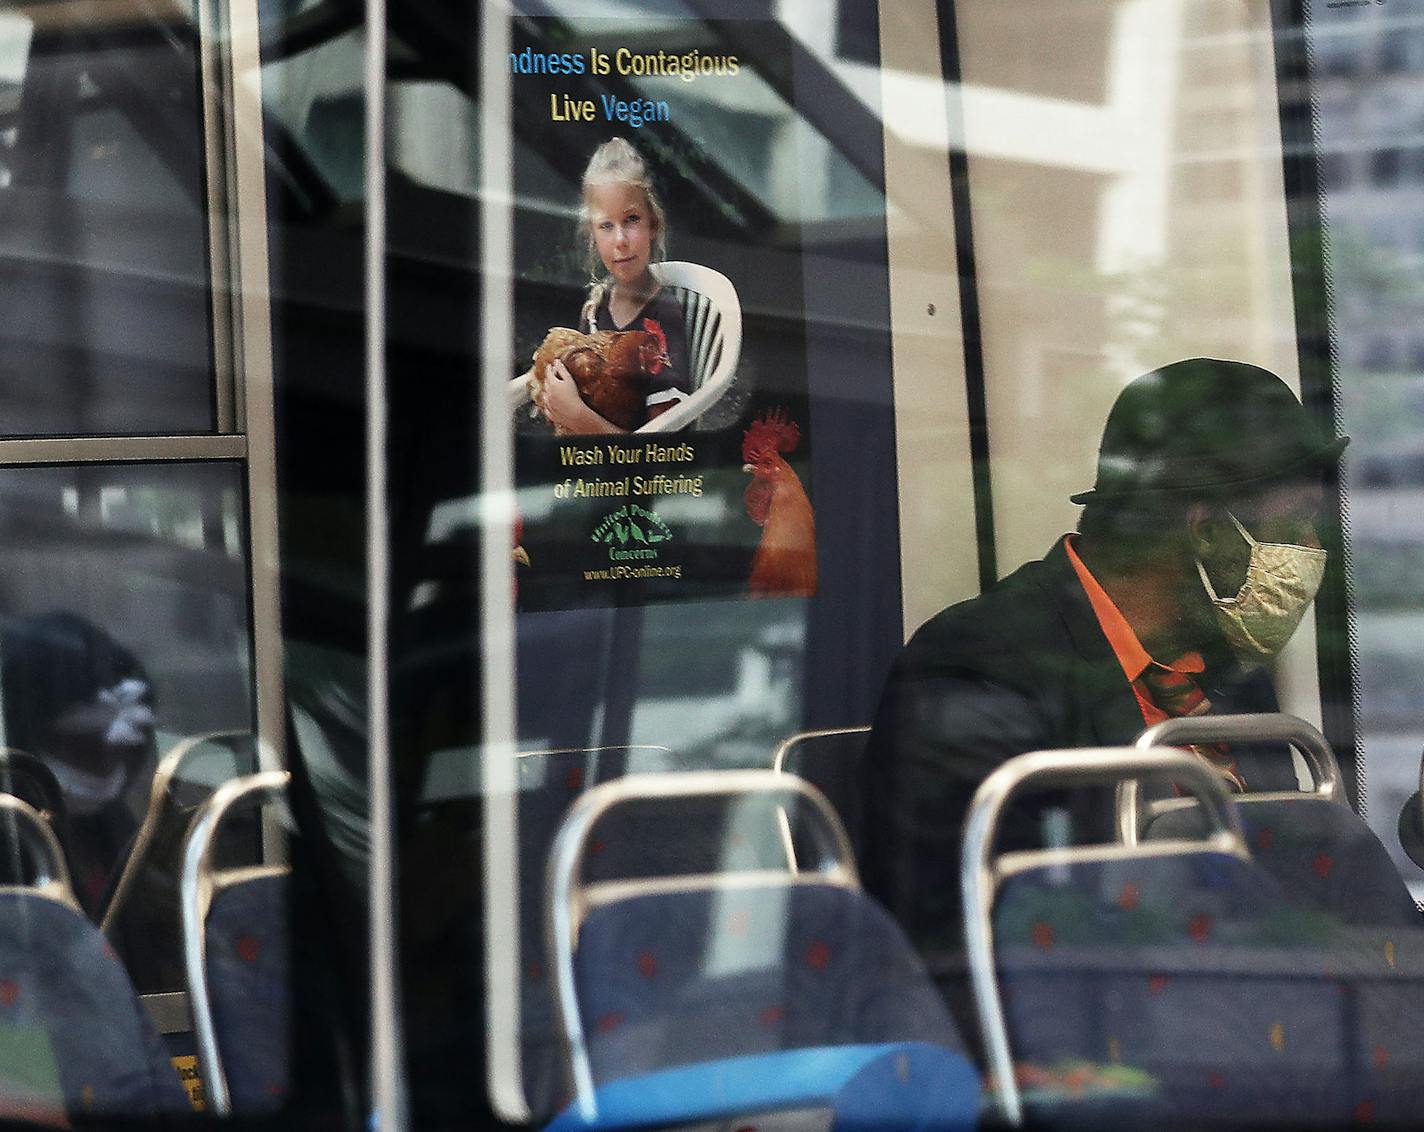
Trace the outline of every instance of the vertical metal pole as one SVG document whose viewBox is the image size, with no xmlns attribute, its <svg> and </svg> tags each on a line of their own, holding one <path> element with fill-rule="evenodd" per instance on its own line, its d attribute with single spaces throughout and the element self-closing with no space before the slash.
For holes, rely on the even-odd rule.
<svg viewBox="0 0 1424 1132">
<path fill-rule="evenodd" d="M 203 121 L 208 195 L 217 433 L 245 435 L 252 667 L 258 770 L 285 770 L 285 696 L 282 641 L 276 456 L 275 391 L 271 328 L 266 177 L 258 0 L 199 0 Z M 286 860 L 286 832 L 274 811 L 261 814 L 263 859 L 270 864 Z"/>
<path fill-rule="evenodd" d="M 370 1127 L 379 1132 L 402 1132 L 407 1123 L 403 1065 L 404 1053 L 400 1022 L 397 940 L 398 906 L 395 878 L 396 851 L 389 735 L 388 640 L 389 583 L 387 473 L 387 409 L 385 355 L 385 267 L 386 225 L 385 174 L 385 98 L 386 0 L 367 0 L 365 68 L 365 279 L 366 477 L 370 837 L 371 1065 L 372 1109 Z"/>
<path fill-rule="evenodd" d="M 223 47 L 229 41 L 220 0 L 197 0 L 201 97 L 208 214 L 208 236 L 214 378 L 214 422 L 217 433 L 237 432 L 238 370 L 240 352 L 238 338 L 240 278 L 232 256 L 239 243 L 236 207 L 228 207 L 236 194 L 233 178 L 236 139 L 231 128 L 233 103 L 232 57 Z"/>
<path fill-rule="evenodd" d="M 520 1056 L 519 939 L 515 734 L 513 524 L 515 506 L 511 422 L 505 388 L 513 367 L 513 209 L 511 96 L 507 57 L 510 39 L 510 10 L 505 2 L 486 2 L 480 6 L 479 40 L 480 170 L 480 422 L 482 536 L 480 582 L 482 743 L 481 783 L 484 811 L 484 907 L 487 1085 L 492 1108 L 504 1121 L 526 1123 L 530 1115 L 523 1087 Z"/>
</svg>

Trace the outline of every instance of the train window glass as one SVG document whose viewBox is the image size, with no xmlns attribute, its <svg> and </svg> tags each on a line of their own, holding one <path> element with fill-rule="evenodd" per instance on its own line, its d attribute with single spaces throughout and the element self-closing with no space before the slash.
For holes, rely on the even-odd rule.
<svg viewBox="0 0 1424 1132">
<path fill-rule="evenodd" d="M 418 121 L 443 120 L 449 123 L 448 133 L 442 138 L 418 129 L 405 130 L 398 123 L 392 126 L 392 137 L 400 147 L 390 156 L 394 168 L 437 189 L 472 196 L 478 183 L 476 139 L 478 135 L 474 104 L 464 93 L 448 82 L 422 81 L 405 81 L 391 84 L 389 113 L 393 118 L 410 117 Z"/>
<path fill-rule="evenodd" d="M 472 1104 L 518 1100 L 500 1114 L 546 1119 L 561 1106 L 562 1056 L 548 997 L 554 964 L 543 939 L 545 866 L 557 826 L 581 788 L 647 771 L 769 769 L 776 744 L 798 728 L 867 723 L 877 690 L 869 676 L 900 643 L 885 243 L 887 214 L 878 68 L 836 52 L 831 6 L 733 5 L 709 19 L 692 4 L 556 3 L 522 5 L 505 58 L 513 107 L 507 169 L 447 138 L 447 122 L 472 123 L 483 110 L 466 92 L 468 111 L 420 76 L 449 61 L 395 20 L 402 60 L 389 85 L 392 254 L 392 405 L 394 497 L 401 502 L 392 608 L 401 611 L 392 669 L 401 722 L 393 740 L 409 823 L 402 876 L 414 908 L 431 899 L 433 874 L 410 871 L 438 860 L 447 911 L 479 898 L 470 892 L 471 794 L 494 759 L 516 779 L 516 868 L 496 878 L 504 902 L 481 953 L 501 969 L 454 972 L 437 945 L 485 927 L 476 915 L 441 914 L 407 936 L 406 966 L 416 1122 Z M 653 221 L 668 247 L 656 255 L 671 281 L 651 321 L 669 353 L 656 404 L 686 404 L 684 425 L 633 437 L 555 431 L 529 399 L 511 406 L 509 387 L 552 334 L 628 317 L 606 285 L 607 316 L 590 290 L 622 262 L 615 251 L 591 249 L 593 196 L 636 181 L 646 171 L 646 194 L 610 223 Z M 504 495 L 467 500 L 472 454 L 458 395 L 469 396 L 465 364 L 480 374 L 481 410 L 494 404 L 515 444 L 515 633 L 494 667 L 515 661 L 514 735 L 482 737 L 467 693 L 471 660 L 469 546 Z M 655 882 L 661 873 L 785 866 L 786 849 L 773 807 L 713 803 L 688 816 L 634 809 L 597 867 Z M 513 231 L 508 372 L 496 373 L 467 337 L 491 305 L 458 271 L 454 203 L 503 208 Z M 456 1072 L 446 1026 L 465 1027 L 441 989 L 476 977 L 522 1019 L 489 1033 L 492 1093 Z M 730 977 L 761 962 L 709 938 L 711 967 Z M 858 587 L 875 613 L 844 623 L 841 613 Z M 781 937 L 782 904 L 767 902 L 767 943 Z M 913 77 L 943 97 L 921 59 Z M 468 263 L 481 289 L 503 283 Z M 854 463 L 833 458 L 839 444 L 855 448 Z M 914 224 L 943 221 L 929 204 Z M 873 48 L 874 13 L 858 54 Z M 490 187 L 496 171 L 513 193 Z"/>
<path fill-rule="evenodd" d="M 296 643 L 313 620 L 345 642 L 351 604 L 318 609 L 287 655 L 278 608 L 289 582 L 301 594 L 301 568 L 283 577 L 278 507 L 301 496 L 277 470 L 272 285 L 267 259 L 283 243 L 266 195 L 291 183 L 322 204 L 361 157 L 360 89 L 353 85 L 313 107 L 314 138 L 329 140 L 325 173 L 261 121 L 259 57 L 322 41 L 333 4 L 177 1 L 109 4 L 56 0 L 6 5 L 0 15 L 0 473 L 0 963 L 0 1118 L 66 1126 L 103 1118 L 147 1120 L 208 1111 L 272 1112 L 300 1092 L 288 1019 L 300 1013 L 291 939 L 313 944 L 327 972 L 347 958 L 360 972 L 350 987 L 319 989 L 326 1035 L 349 1022 L 346 999 L 359 994 L 366 858 L 359 856 L 340 885 L 288 915 L 289 895 L 309 880 L 304 849 L 325 843 L 284 810 L 287 760 L 310 756 L 312 779 L 363 806 L 364 735 L 351 721 L 347 668 L 335 698 L 321 679 L 338 666 Z M 302 1059 L 314 1106 L 330 1114 L 344 1091 Z M 292 659 L 301 704 L 286 700 L 283 663 Z M 294 41 L 274 33 L 280 10 L 301 23 Z M 359 491 L 342 499 L 341 515 L 360 514 Z M 341 914 L 303 917 L 330 898 Z M 346 216 L 346 236 L 359 258 L 359 233 Z M 348 340 L 323 325 L 327 346 Z M 360 20 L 336 13 L 343 31 Z"/>
<path fill-rule="evenodd" d="M 91 910 L 100 903 L 143 815 L 156 762 L 179 742 L 196 734 L 252 730 L 246 558 L 232 542 L 232 533 L 245 527 L 240 469 L 230 463 L 157 465 L 102 465 L 0 469 L 0 670 L 5 744 L 43 759 L 67 791 L 72 826 L 88 838 L 71 861 L 80 898 Z"/>
<path fill-rule="evenodd" d="M 362 98 L 360 82 L 363 37 L 358 29 L 349 29 L 317 38 L 315 44 L 290 55 L 265 61 L 262 74 L 262 95 L 270 129 L 281 130 L 327 188 L 340 201 L 356 201 L 363 196 L 362 167 Z"/>
<path fill-rule="evenodd" d="M 414 1118 L 436 1124 L 483 1102 L 509 1121 L 542 1122 L 613 1076 L 638 1078 L 780 1042 L 801 1002 L 778 999 L 778 984 L 833 969 L 839 1005 L 861 990 L 836 933 L 803 938 L 792 889 L 850 875 L 850 854 L 923 957 L 968 1045 L 979 1035 L 965 980 L 962 822 L 973 787 L 1005 759 L 1041 747 L 1131 744 L 1158 717 L 1292 712 L 1337 744 L 1354 813 L 1321 798 L 1363 854 L 1386 929 L 1417 927 L 1404 881 L 1418 879 L 1393 826 L 1418 775 L 1415 577 L 1424 549 L 1408 517 L 1418 468 L 1413 202 L 1420 166 L 1406 80 L 1415 53 L 1383 43 L 1406 20 L 1389 5 L 1331 4 L 1329 21 L 1289 22 L 1280 5 L 930 2 L 849 13 L 846 5 L 527 0 L 507 23 L 482 10 L 499 52 L 454 66 L 445 9 L 393 20 L 388 116 L 393 735 Z M 1016 825 L 1007 841 L 1062 851 L 1119 838 L 1069 870 L 1060 856 L 1006 926 L 1039 971 L 1072 950 L 1113 971 L 1115 948 L 1192 946 L 1198 973 L 1258 962 L 1213 934 L 1219 921 L 1115 878 L 1081 894 L 1071 884 L 1139 845 L 1135 826 L 1075 798 Z M 1231 535 L 1321 573 L 1320 598 L 1279 651 L 1245 647 L 1242 605 L 1216 595 L 1193 517 L 1163 510 L 1199 488 L 1211 505 L 1300 465 L 1233 472 L 1280 426 L 1356 437 L 1338 483 L 1330 444 L 1318 507 L 1280 536 Z M 1286 950 L 1328 939 L 1356 903 L 1344 861 L 1295 816 L 1225 847 L 1261 892 L 1298 884 L 1245 934 Z M 1153 1004 L 1168 984 L 1151 977 L 1134 1053 L 1111 1029 L 1127 997 L 1073 985 L 1092 1021 L 1073 1048 L 1118 1091 L 1166 1097 L 1180 1068 L 1212 1096 L 1232 1070 L 1216 1049 L 1183 1052 Z M 1115 457 L 1107 433 L 1125 393 L 1211 379 L 1240 383 L 1282 411 L 1220 451 L 1221 418 L 1154 402 L 1141 422 L 1151 451 Z M 1212 787 L 1303 794 L 1310 760 L 1238 738 L 1184 763 Z M 846 829 L 806 877 L 802 820 L 765 802 L 768 769 L 792 767 L 824 789 Z M 1157 698 L 1138 654 L 1159 643 L 1200 700 Z M 1074 547 L 1095 546 L 1125 608 L 1105 610 Z M 1268 1019 L 1246 1043 L 1266 1058 L 1289 1049 L 1298 1022 Z M 485 1078 L 467 1081 L 455 1033 L 482 1035 Z M 1022 984 L 1013 1009 L 1057 1023 L 1052 994 Z M 310 129 L 311 86 L 280 111 L 294 135 Z M 1151 1081 L 1118 1072 L 1166 1035 Z M 726 994 L 728 1013 L 686 1024 L 676 1011 Z M 1310 273 L 1321 221 L 1333 261 L 1328 280 Z M 1328 1060 L 1351 1059 L 1358 1035 L 1323 1037 Z M 1015 1076 L 978 1062 L 999 1102 Z M 1213 867 L 1198 895 L 1215 902 L 1231 887 Z M 941 609 L 990 594 L 904 644 Z M 1302 124 L 1322 105 L 1337 117 L 1312 139 Z M 1180 462 L 1156 459 L 1184 437 L 1201 443 Z M 1055 1067 L 1023 1067 L 1057 1100 Z M 1228 1115 L 1284 1118 L 1272 1099 Z M 679 1110 L 669 1127 L 735 1117 Z M 1077 606 L 1039 615 L 1040 589 Z M 1208 466 L 1222 479 L 1158 485 Z M 1174 795 L 1146 814 L 1186 813 Z M 349 74 L 323 89 L 350 97 Z"/>
<path fill-rule="evenodd" d="M 1311 93 L 1322 148 L 1361 153 L 1370 171 L 1369 186 L 1342 176 L 1339 166 L 1326 161 L 1320 168 L 1320 221 L 1330 250 L 1331 326 L 1338 355 L 1336 381 L 1344 431 L 1353 437 L 1346 459 L 1354 605 L 1350 636 L 1358 653 L 1358 711 L 1363 759 L 1362 801 L 1372 827 L 1391 850 L 1416 895 L 1424 894 L 1424 873 L 1406 857 L 1398 837 L 1401 812 L 1419 786 L 1420 752 L 1424 743 L 1424 691 L 1419 636 L 1424 617 L 1424 532 L 1415 520 L 1424 483 L 1424 454 L 1418 425 L 1424 394 L 1414 327 L 1424 310 L 1417 285 L 1417 253 L 1409 238 L 1420 222 L 1418 150 L 1399 146 L 1415 129 L 1412 90 L 1424 67 L 1417 11 L 1410 7 L 1370 6 L 1347 10 L 1328 3 L 1309 4 L 1308 43 L 1333 61 L 1313 71 Z"/>
<path fill-rule="evenodd" d="M 196 40 L 192 24 L 176 9 L 155 22 L 120 13 L 87 23 L 74 5 L 55 4 L 32 16 L 11 13 L 0 26 L 5 88 L 0 98 L 0 274 L 0 319 L 6 327 L 0 349 L 9 379 L 0 397 L 4 436 L 210 432 L 215 428 L 209 305 L 210 294 Z"/>
</svg>

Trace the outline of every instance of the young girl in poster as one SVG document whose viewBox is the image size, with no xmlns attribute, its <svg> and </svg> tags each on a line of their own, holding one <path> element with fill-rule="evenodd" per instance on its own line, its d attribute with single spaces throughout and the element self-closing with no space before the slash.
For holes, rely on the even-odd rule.
<svg viewBox="0 0 1424 1132">
<path fill-rule="evenodd" d="M 595 150 L 583 175 L 580 223 L 587 240 L 592 281 L 578 321 L 583 332 L 641 330 L 658 333 L 665 339 L 668 363 L 648 379 L 646 403 L 648 420 L 661 414 L 690 394 L 684 315 L 672 290 L 662 286 L 651 270 L 652 261 L 665 259 L 667 218 L 644 160 L 631 142 L 615 137 Z M 536 382 L 536 402 L 546 418 L 560 431 L 571 434 L 619 433 L 623 431 L 586 404 L 563 362 L 556 360 L 547 367 L 541 391 Z M 607 275 L 596 278 L 599 262 Z"/>
</svg>

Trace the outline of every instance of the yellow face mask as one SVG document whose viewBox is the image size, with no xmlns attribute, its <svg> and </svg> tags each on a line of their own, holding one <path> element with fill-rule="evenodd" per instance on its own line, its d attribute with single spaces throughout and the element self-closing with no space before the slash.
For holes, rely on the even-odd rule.
<svg viewBox="0 0 1424 1132">
<path fill-rule="evenodd" d="M 1222 598 L 1216 592 L 1199 557 L 1195 561 L 1205 590 L 1213 605 L 1219 626 L 1227 641 L 1242 660 L 1259 663 L 1274 657 L 1292 636 L 1321 585 L 1327 558 L 1326 550 L 1282 543 L 1257 542 L 1234 515 L 1226 513 L 1251 548 L 1245 583 L 1234 597 Z"/>
</svg>

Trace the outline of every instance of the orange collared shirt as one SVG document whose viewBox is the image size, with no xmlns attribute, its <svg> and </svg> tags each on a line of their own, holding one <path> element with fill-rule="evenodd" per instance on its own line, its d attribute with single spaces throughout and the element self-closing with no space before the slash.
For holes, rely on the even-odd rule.
<svg viewBox="0 0 1424 1132">
<path fill-rule="evenodd" d="M 1074 550 L 1074 536 L 1070 534 L 1064 538 L 1065 552 L 1087 596 L 1102 629 L 1109 642 L 1139 705 L 1145 722 L 1150 727 L 1171 717 L 1144 695 L 1139 678 L 1150 664 L 1179 673 L 1196 674 L 1204 671 L 1204 660 L 1199 652 L 1187 651 L 1170 664 L 1160 664 L 1149 655 L 1125 618 L 1102 587 L 1088 570 Z"/>
</svg>

